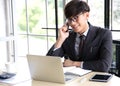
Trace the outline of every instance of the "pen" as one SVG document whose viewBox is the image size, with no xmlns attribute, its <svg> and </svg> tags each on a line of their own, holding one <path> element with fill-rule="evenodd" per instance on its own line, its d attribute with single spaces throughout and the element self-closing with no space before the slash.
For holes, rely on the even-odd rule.
<svg viewBox="0 0 120 86">
<path fill-rule="evenodd" d="M 91 46 L 90 51 L 92 54 L 93 47 L 92 48 Z"/>
</svg>

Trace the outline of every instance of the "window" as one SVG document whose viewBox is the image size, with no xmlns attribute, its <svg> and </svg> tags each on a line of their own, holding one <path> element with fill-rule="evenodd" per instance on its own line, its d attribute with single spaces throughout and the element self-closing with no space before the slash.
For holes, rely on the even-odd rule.
<svg viewBox="0 0 120 86">
<path fill-rule="evenodd" d="M 14 0 L 14 7 L 13 9 L 15 14 L 14 18 L 17 20 L 14 22 L 16 26 L 15 27 L 17 35 L 18 51 L 18 56 L 27 56 L 25 55 L 29 53 L 32 54 L 46 55 L 47 52 L 50 47 L 55 43 L 56 39 L 56 33 L 58 30 L 56 28 L 56 22 L 55 5 L 55 1 L 51 0 L 18 0 Z M 57 13 L 59 17 L 57 17 L 58 19 L 58 27 L 62 26 L 64 21 L 63 16 L 63 1 L 59 0 L 57 0 L 57 11 L 60 11 Z"/>
<path fill-rule="evenodd" d="M 0 29 L 0 54 L 1 52 L 0 57 L 0 69 L 3 70 L 4 70 L 5 64 L 7 62 L 15 62 L 15 59 L 17 55 L 16 53 L 17 53 L 16 47 L 15 44 L 16 46 L 15 36 L 13 28 L 13 16 L 12 5 L 12 1 L 10 0 L 0 0 L 0 7 L 1 15 L 0 24 L 1 22 Z"/>
<path fill-rule="evenodd" d="M 90 7 L 90 16 L 89 20 L 91 24 L 97 26 L 104 27 L 104 0 L 88 0 L 88 3 Z"/>
<path fill-rule="evenodd" d="M 111 30 L 113 35 L 113 39 L 120 39 L 119 36 L 120 38 L 120 1 L 118 0 L 111 0 L 111 10 L 110 8 L 111 14 Z"/>
</svg>

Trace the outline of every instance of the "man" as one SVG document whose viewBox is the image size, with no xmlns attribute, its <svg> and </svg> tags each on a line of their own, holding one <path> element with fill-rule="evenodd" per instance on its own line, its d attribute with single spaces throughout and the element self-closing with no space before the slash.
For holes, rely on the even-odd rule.
<svg viewBox="0 0 120 86">
<path fill-rule="evenodd" d="M 111 32 L 107 29 L 102 28 L 100 27 L 92 26 L 88 21 L 90 9 L 87 3 L 83 1 L 79 0 L 71 0 L 65 7 L 64 12 L 67 20 L 66 24 L 61 27 L 59 31 L 59 36 L 56 42 L 52 47 L 46 55 L 55 56 L 65 57 L 65 62 L 64 60 L 63 66 L 73 66 L 80 67 L 85 69 L 89 69 L 95 71 L 109 72 L 108 71 L 111 65 L 112 59 L 112 37 Z M 80 38 L 81 34 L 83 37 L 83 41 L 82 46 L 81 50 L 79 49 L 81 46 L 79 45 L 82 41 Z M 69 25 L 72 29 L 72 31 L 68 31 L 68 27 Z"/>
</svg>

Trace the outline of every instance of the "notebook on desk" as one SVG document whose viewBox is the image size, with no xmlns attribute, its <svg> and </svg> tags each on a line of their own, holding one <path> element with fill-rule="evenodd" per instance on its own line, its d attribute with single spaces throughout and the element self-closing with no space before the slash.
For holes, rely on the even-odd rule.
<svg viewBox="0 0 120 86">
<path fill-rule="evenodd" d="M 48 56 L 31 55 L 30 55 L 27 55 L 27 58 L 30 71 L 31 77 L 31 78 L 35 80 L 46 81 L 60 83 L 66 83 L 75 79 L 80 76 L 78 76 L 78 75 L 66 73 L 67 74 L 64 74 L 63 67 L 63 65 L 60 57 Z"/>
</svg>

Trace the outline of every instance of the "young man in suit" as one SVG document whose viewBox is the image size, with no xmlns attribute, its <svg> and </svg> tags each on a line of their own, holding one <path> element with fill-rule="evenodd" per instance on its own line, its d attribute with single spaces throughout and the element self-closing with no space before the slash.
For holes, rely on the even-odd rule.
<svg viewBox="0 0 120 86">
<path fill-rule="evenodd" d="M 109 72 L 108 71 L 111 65 L 112 59 L 112 36 L 111 31 L 110 31 L 107 29 L 95 26 L 92 26 L 88 21 L 90 9 L 87 3 L 81 0 L 71 0 L 65 7 L 64 12 L 67 20 L 66 24 L 61 27 L 59 31 L 59 36 L 56 42 L 51 48 L 48 52 L 47 55 L 65 57 L 65 59 L 63 63 L 63 66 L 73 66 L 80 67 L 84 69 L 89 69 L 95 71 Z M 82 51 L 79 49 L 79 45 L 82 40 L 80 37 L 81 35 L 85 35 L 84 36 Z M 72 31 L 68 31 L 68 27 L 69 25 L 72 29 Z"/>
</svg>

